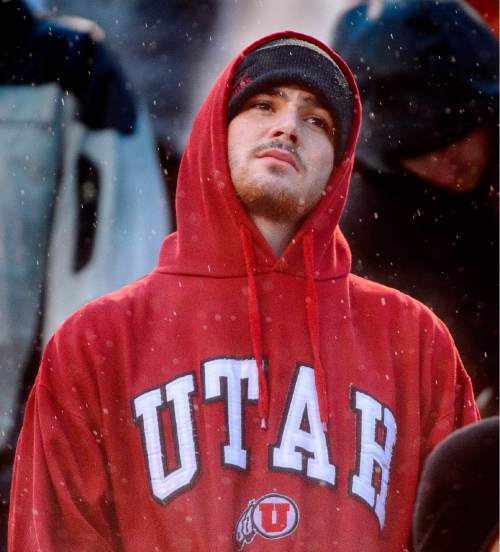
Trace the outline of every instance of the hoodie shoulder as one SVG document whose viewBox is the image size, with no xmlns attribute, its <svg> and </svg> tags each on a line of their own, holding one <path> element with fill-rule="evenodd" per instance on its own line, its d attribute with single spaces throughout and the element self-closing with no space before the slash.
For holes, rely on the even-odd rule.
<svg viewBox="0 0 500 552">
<path fill-rule="evenodd" d="M 425 328 L 433 327 L 433 332 L 437 332 L 447 339 L 453 341 L 447 327 L 431 309 L 416 299 L 394 288 L 351 274 L 349 274 L 349 291 L 353 312 L 361 313 L 362 316 L 373 317 L 379 319 L 385 319 L 389 324 L 394 323 L 403 326 L 409 326 L 416 324 Z"/>
<path fill-rule="evenodd" d="M 85 329 L 91 327 L 101 330 L 106 333 L 112 331 L 129 320 L 140 305 L 147 305 L 155 277 L 154 273 L 150 273 L 114 291 L 97 298 L 83 305 L 64 321 L 55 332 L 53 338 L 82 337 L 85 333 Z"/>
<path fill-rule="evenodd" d="M 146 328 L 152 318 L 151 314 L 156 304 L 152 295 L 152 281 L 155 275 L 149 274 L 128 285 L 85 304 L 64 321 L 53 334 L 45 347 L 38 375 L 38 382 L 46 385 L 50 388 L 60 385 L 71 386 L 74 381 L 92 382 L 98 378 L 99 367 L 111 357 L 121 354 L 127 355 L 139 338 L 137 334 Z M 113 365 L 117 370 L 121 369 L 119 363 L 114 362 Z"/>
</svg>

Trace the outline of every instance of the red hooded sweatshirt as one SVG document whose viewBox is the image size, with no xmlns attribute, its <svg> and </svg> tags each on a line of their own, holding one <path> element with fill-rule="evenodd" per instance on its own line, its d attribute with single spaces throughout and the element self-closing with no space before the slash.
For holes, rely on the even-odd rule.
<svg viewBox="0 0 500 552">
<path fill-rule="evenodd" d="M 393 552 L 407 549 L 413 504 L 422 463 L 433 446 L 456 428 L 477 419 L 472 388 L 447 329 L 426 307 L 400 292 L 350 275 L 350 250 L 338 226 L 348 187 L 360 117 L 359 96 L 351 72 L 339 57 L 313 38 L 289 32 L 267 37 L 250 46 L 228 66 L 212 88 L 195 121 L 180 169 L 177 197 L 178 232 L 166 237 L 156 270 L 135 283 L 84 307 L 63 324 L 47 347 L 28 406 L 17 450 L 11 501 L 9 552 L 118 551 L 230 552 L 285 551 Z M 355 97 L 351 132 L 345 156 L 335 168 L 321 200 L 311 212 L 281 258 L 277 259 L 235 195 L 228 170 L 226 109 L 233 72 L 242 57 L 266 41 L 289 35 L 310 41 L 330 54 L 344 73 Z"/>
</svg>

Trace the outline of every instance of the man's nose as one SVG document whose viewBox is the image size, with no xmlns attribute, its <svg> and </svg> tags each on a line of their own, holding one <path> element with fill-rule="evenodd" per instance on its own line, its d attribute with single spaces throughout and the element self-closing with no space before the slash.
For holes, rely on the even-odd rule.
<svg viewBox="0 0 500 552">
<path fill-rule="evenodd" d="M 270 131 L 272 138 L 279 138 L 283 140 L 291 142 L 294 146 L 298 144 L 299 140 L 299 135 L 298 114 L 293 111 L 287 111 L 278 115 L 278 117 Z"/>
</svg>

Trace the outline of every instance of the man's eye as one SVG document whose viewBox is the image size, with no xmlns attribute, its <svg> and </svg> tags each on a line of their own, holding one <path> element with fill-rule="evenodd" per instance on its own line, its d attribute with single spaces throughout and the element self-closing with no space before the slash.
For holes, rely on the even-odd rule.
<svg viewBox="0 0 500 552">
<path fill-rule="evenodd" d="M 326 121 L 322 118 L 317 116 L 311 116 L 306 119 L 314 125 L 326 131 L 328 130 L 328 125 Z"/>
<path fill-rule="evenodd" d="M 264 101 L 256 101 L 251 104 L 251 107 L 257 109 L 267 111 L 272 109 L 270 102 Z"/>
</svg>

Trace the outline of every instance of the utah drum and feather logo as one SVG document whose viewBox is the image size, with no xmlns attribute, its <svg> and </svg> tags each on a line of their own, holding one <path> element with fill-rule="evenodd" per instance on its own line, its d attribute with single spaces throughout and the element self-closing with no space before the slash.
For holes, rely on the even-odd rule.
<svg viewBox="0 0 500 552">
<path fill-rule="evenodd" d="M 297 506 L 293 500 L 286 496 L 275 493 L 269 493 L 257 499 L 251 499 L 238 520 L 235 529 L 235 538 L 240 550 L 246 545 L 252 543 L 257 534 L 267 539 L 276 539 L 285 537 L 291 534 L 297 527 L 299 520 L 299 511 Z"/>
</svg>

